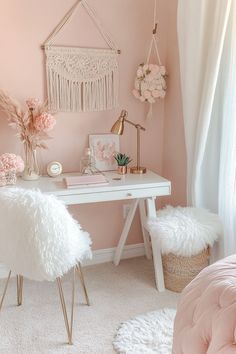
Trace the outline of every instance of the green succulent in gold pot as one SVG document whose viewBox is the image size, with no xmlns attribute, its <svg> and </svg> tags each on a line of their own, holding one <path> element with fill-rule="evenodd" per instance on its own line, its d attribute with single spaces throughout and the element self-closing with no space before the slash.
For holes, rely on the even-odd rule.
<svg viewBox="0 0 236 354">
<path fill-rule="evenodd" d="M 114 157 L 117 162 L 118 166 L 118 168 L 117 170 L 119 174 L 126 174 L 127 172 L 127 165 L 132 161 L 128 155 L 127 155 L 119 152 L 115 154 Z"/>
</svg>

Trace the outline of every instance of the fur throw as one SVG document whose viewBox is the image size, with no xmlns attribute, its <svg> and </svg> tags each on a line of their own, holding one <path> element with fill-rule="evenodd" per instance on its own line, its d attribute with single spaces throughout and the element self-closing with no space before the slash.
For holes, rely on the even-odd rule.
<svg viewBox="0 0 236 354">
<path fill-rule="evenodd" d="M 178 256 L 190 257 L 199 253 L 208 246 L 212 246 L 217 239 L 222 235 L 222 226 L 218 216 L 204 209 L 189 207 L 175 207 L 167 206 L 167 207 L 157 212 L 157 218 L 153 218 L 148 221 L 148 227 L 152 237 L 158 237 L 161 244 L 161 249 L 163 254 L 173 253 Z"/>
<path fill-rule="evenodd" d="M 77 221 L 73 219 L 62 202 L 52 195 L 47 195 L 35 190 L 29 190 L 17 188 L 3 188 L 0 192 L 0 263 L 3 263 L 16 274 L 19 274 L 34 280 L 47 280 L 51 281 L 67 272 L 72 267 L 85 258 L 91 258 L 90 239 L 88 233 L 83 231 Z"/>
</svg>

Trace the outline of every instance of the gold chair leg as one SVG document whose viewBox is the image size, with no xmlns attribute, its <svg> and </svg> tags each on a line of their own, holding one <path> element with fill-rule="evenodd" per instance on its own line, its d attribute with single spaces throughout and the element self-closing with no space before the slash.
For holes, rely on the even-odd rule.
<svg viewBox="0 0 236 354">
<path fill-rule="evenodd" d="M 23 287 L 23 276 L 19 275 L 16 276 L 17 284 L 17 305 L 20 306 L 22 305 L 22 301 Z"/>
<path fill-rule="evenodd" d="M 17 295 L 17 306 L 21 306 L 22 305 L 22 301 L 23 287 L 23 283 L 24 277 L 21 275 L 17 275 L 16 278 Z"/>
<path fill-rule="evenodd" d="M 60 297 L 61 305 L 63 313 L 68 339 L 69 344 L 72 345 L 73 326 L 74 312 L 74 308 L 75 288 L 75 266 L 73 269 L 72 294 L 72 298 L 71 313 L 70 324 L 69 322 L 66 307 L 65 299 L 62 286 L 61 279 L 62 278 L 57 278 L 57 283 Z"/>
<path fill-rule="evenodd" d="M 77 274 L 78 274 L 82 285 L 86 301 L 87 305 L 90 306 L 90 303 L 86 287 L 83 274 L 82 267 L 80 263 L 77 265 L 76 266 Z"/>
<path fill-rule="evenodd" d="M 8 277 L 6 281 L 3 293 L 0 304 L 0 312 L 3 304 L 3 303 L 7 290 L 9 282 L 11 275 L 11 271 L 9 271 Z"/>
</svg>

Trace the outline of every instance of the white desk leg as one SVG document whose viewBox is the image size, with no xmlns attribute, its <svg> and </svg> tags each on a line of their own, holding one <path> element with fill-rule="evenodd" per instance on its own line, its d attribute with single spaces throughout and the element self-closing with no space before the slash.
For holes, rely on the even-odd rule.
<svg viewBox="0 0 236 354">
<path fill-rule="evenodd" d="M 149 234 L 145 227 L 146 227 L 147 216 L 146 214 L 145 205 L 145 201 L 144 199 L 140 199 L 139 204 L 140 219 L 141 223 L 143 237 L 145 250 L 146 255 L 147 259 L 151 259 L 152 257 L 152 252 L 150 244 L 150 239 Z"/>
<path fill-rule="evenodd" d="M 151 236 L 152 247 L 153 253 L 154 268 L 155 272 L 156 286 L 159 292 L 166 290 L 165 289 L 164 279 L 163 272 L 162 259 L 161 254 L 161 250 L 158 238 L 154 237 Z M 156 215 L 155 198 L 147 198 L 147 216 L 150 217 L 156 217 Z"/>
<path fill-rule="evenodd" d="M 119 264 L 121 256 L 126 240 L 128 236 L 129 231 L 134 217 L 137 206 L 139 202 L 139 199 L 134 199 L 131 205 L 129 212 L 127 216 L 123 230 L 117 247 L 116 248 L 114 258 L 114 264 L 117 265 Z"/>
</svg>

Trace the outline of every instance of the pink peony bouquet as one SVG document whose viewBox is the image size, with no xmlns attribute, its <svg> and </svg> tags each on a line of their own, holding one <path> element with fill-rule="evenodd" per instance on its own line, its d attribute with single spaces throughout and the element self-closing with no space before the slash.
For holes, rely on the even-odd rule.
<svg viewBox="0 0 236 354">
<path fill-rule="evenodd" d="M 135 82 L 135 87 L 132 92 L 134 96 L 142 102 L 149 102 L 150 104 L 155 103 L 156 99 L 160 99 L 165 97 L 167 85 L 166 87 L 166 70 L 164 66 L 155 64 L 140 64 L 137 71 Z"/>
<path fill-rule="evenodd" d="M 7 184 L 15 184 L 16 182 L 17 177 L 17 173 L 23 172 L 24 168 L 24 163 L 21 157 L 12 153 L 5 153 L 0 156 L 0 186 L 3 186 Z"/>
</svg>

